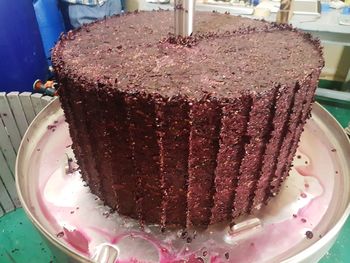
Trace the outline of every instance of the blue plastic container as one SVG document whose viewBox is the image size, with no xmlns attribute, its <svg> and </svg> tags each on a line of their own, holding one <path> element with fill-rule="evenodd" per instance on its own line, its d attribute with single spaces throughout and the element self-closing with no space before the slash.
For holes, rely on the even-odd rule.
<svg viewBox="0 0 350 263">
<path fill-rule="evenodd" d="M 33 82 L 38 78 L 46 80 L 48 69 L 40 34 L 33 7 L 32 2 L 27 0 L 8 1 L 2 0 L 0 2 L 0 91 L 31 91 Z"/>
<path fill-rule="evenodd" d="M 51 58 L 51 50 L 57 41 L 60 35 L 64 30 L 64 24 L 62 16 L 58 8 L 57 0 L 33 0 L 34 8 L 43 42 L 45 53 L 47 59 L 49 64 L 51 63 L 50 56 Z"/>
</svg>

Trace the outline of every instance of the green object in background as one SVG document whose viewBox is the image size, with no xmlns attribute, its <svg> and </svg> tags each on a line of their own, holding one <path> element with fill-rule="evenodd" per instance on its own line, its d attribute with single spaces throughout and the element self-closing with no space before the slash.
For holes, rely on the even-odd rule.
<svg viewBox="0 0 350 263">
<path fill-rule="evenodd" d="M 55 262 L 50 250 L 45 242 L 29 219 L 27 217 L 23 209 L 21 208 L 13 211 L 0 218 L 0 263 L 51 263 Z"/>
<path fill-rule="evenodd" d="M 327 253 L 319 262 L 320 263 L 345 263 L 350 262 L 350 248 L 349 250 L 350 244 L 350 220 L 348 217 L 348 219 L 341 231 L 335 243 L 331 249 Z"/>
<path fill-rule="evenodd" d="M 320 103 L 328 111 L 333 115 L 344 128 L 348 126 L 350 121 L 350 102 L 344 101 L 318 96 L 316 96 L 316 101 Z"/>
</svg>

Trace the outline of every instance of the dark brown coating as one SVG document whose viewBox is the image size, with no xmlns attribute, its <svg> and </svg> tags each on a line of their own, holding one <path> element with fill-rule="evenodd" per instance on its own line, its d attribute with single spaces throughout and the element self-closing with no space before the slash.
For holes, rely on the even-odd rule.
<svg viewBox="0 0 350 263">
<path fill-rule="evenodd" d="M 59 94 L 73 142 L 73 148 L 84 179 L 90 187 L 92 192 L 121 214 L 135 218 L 147 223 L 156 223 L 168 226 L 201 226 L 229 220 L 258 208 L 276 194 L 287 175 L 304 125 L 309 115 L 314 92 L 323 62 L 319 44 L 308 35 L 298 32 L 290 27 L 214 13 L 196 13 L 195 31 L 190 38 L 173 37 L 173 13 L 164 11 L 134 13 L 97 22 L 63 36 L 52 52 L 53 65 L 60 83 Z"/>
</svg>

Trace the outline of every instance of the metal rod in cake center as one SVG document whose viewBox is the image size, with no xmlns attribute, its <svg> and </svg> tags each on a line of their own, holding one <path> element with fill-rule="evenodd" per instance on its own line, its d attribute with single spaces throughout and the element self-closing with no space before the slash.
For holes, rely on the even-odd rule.
<svg viewBox="0 0 350 263">
<path fill-rule="evenodd" d="M 195 0 L 176 0 L 174 1 L 175 21 L 175 34 L 176 36 L 180 35 L 184 37 L 186 36 L 190 36 L 192 34 L 193 30 L 194 14 Z"/>
</svg>

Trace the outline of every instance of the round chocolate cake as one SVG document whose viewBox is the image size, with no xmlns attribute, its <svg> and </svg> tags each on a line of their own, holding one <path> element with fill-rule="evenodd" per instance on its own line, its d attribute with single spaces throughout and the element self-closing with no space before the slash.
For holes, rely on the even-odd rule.
<svg viewBox="0 0 350 263">
<path fill-rule="evenodd" d="M 61 103 L 68 123 L 73 143 L 73 149 L 84 179 L 94 194 L 119 213 L 147 223 L 156 223 L 165 226 L 201 226 L 230 220 L 258 209 L 279 191 L 281 184 L 287 176 L 305 123 L 310 114 L 314 93 L 323 64 L 322 53 L 318 41 L 290 27 L 215 13 L 196 13 L 194 31 L 191 37 L 184 38 L 171 35 L 174 30 L 173 12 L 164 11 L 134 13 L 103 20 L 83 27 L 62 37 L 52 53 L 53 64 L 60 86 L 59 91 Z"/>
</svg>

